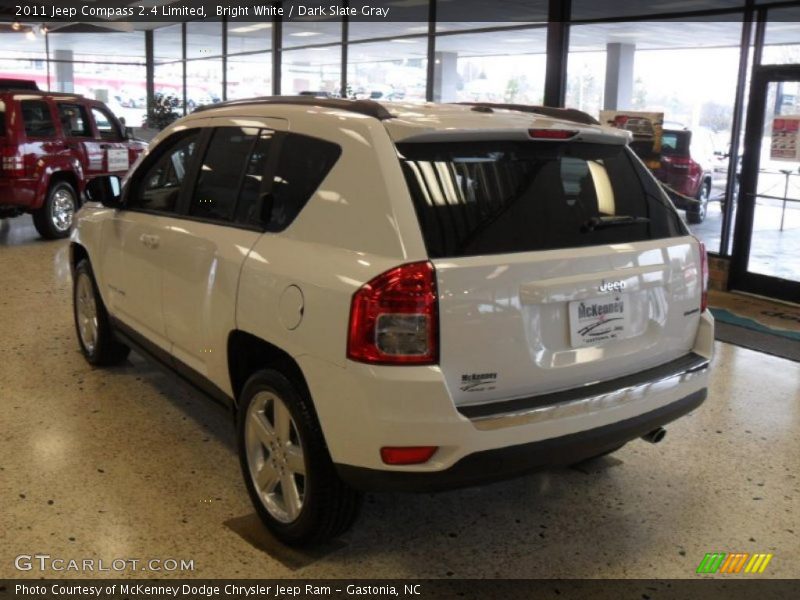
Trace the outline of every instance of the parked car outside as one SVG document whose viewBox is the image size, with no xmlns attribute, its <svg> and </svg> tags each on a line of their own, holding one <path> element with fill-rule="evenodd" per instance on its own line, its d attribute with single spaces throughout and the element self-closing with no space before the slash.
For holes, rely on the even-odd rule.
<svg viewBox="0 0 800 600">
<path fill-rule="evenodd" d="M 693 131 L 686 129 L 664 129 L 662 136 L 660 167 L 654 170 L 656 177 L 680 195 L 670 195 L 677 208 L 685 210 L 687 221 L 694 224 L 702 223 L 706 217 L 708 204 L 715 186 L 727 176 L 727 169 L 724 173 L 719 170 L 719 161 L 715 154 L 715 147 L 712 133 L 703 127 Z M 692 203 L 681 195 L 697 201 Z"/>
<path fill-rule="evenodd" d="M 83 356 L 93 365 L 118 364 L 134 348 L 166 366 L 234 410 L 243 478 L 258 514 L 275 536 L 292 546 L 315 543 L 344 532 L 356 518 L 363 490 L 434 491 L 481 483 L 606 454 L 641 436 L 654 443 L 664 437 L 663 425 L 697 408 L 705 400 L 713 340 L 713 319 L 707 309 L 707 268 L 705 252 L 647 169 L 631 154 L 626 133 L 563 118 L 572 113 L 482 106 L 397 104 L 297 96 L 235 101 L 199 110 L 164 130 L 123 181 L 101 176 L 89 183 L 90 202 L 81 209 L 70 247 L 76 332 Z"/>
<path fill-rule="evenodd" d="M 89 178 L 110 173 L 123 175 L 147 145 L 142 142 L 131 140 L 114 114 L 101 102 L 73 94 L 46 92 L 28 87 L 19 88 L 17 82 L 4 83 L 0 82 L 0 218 L 9 218 L 30 212 L 39 235 L 48 239 L 68 237 L 74 214 L 81 204 L 81 196 Z"/>
</svg>

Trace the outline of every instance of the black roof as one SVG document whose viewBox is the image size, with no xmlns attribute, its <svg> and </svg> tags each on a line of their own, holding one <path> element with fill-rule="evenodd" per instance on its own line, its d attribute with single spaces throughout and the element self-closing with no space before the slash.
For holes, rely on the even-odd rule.
<svg viewBox="0 0 800 600">
<path fill-rule="evenodd" d="M 370 100 L 354 100 L 338 98 L 315 97 L 304 95 L 302 96 L 268 96 L 228 101 L 199 107 L 193 112 L 200 112 L 214 108 L 236 106 L 245 106 L 265 104 L 282 104 L 314 106 L 318 107 L 336 109 L 362 114 L 382 120 L 390 119 L 394 116 L 380 103 Z"/>
<path fill-rule="evenodd" d="M 589 114 L 579 110 L 570 108 L 560 108 L 543 106 L 508 103 L 468 102 L 462 102 L 457 104 L 459 104 L 490 109 L 500 109 L 511 110 L 536 114 L 575 122 L 588 125 L 598 125 L 601 123 Z"/>
</svg>

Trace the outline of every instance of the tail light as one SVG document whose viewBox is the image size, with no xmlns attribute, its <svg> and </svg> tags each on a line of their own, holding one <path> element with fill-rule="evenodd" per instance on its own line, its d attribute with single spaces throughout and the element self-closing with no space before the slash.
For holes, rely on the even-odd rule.
<svg viewBox="0 0 800 600">
<path fill-rule="evenodd" d="M 708 290 L 709 272 L 707 252 L 703 242 L 698 240 L 698 244 L 700 257 L 700 272 L 702 288 L 701 297 L 701 312 L 704 312 L 708 306 Z"/>
<path fill-rule="evenodd" d="M 0 171 L 3 175 L 11 177 L 21 177 L 25 175 L 24 158 L 17 151 L 15 146 L 7 146 L 0 146 Z"/>
<path fill-rule="evenodd" d="M 579 133 L 575 130 L 545 129 L 529 129 L 528 132 L 529 136 L 534 139 L 563 140 L 569 139 L 574 137 Z"/>
<path fill-rule="evenodd" d="M 438 360 L 438 304 L 434 266 L 429 262 L 418 262 L 400 266 L 378 276 L 363 286 L 354 294 L 351 305 L 347 350 L 347 357 L 355 361 L 373 364 L 402 365 L 415 365 L 436 364 Z"/>
<path fill-rule="evenodd" d="M 700 174 L 702 170 L 699 164 L 690 157 L 676 156 L 664 157 L 665 162 L 674 168 L 683 169 L 687 169 L 690 176 L 696 176 Z"/>
</svg>

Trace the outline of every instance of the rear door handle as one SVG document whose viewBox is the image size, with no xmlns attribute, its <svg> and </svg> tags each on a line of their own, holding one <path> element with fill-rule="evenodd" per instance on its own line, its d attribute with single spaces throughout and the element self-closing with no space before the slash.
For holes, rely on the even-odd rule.
<svg viewBox="0 0 800 600">
<path fill-rule="evenodd" d="M 146 234 L 142 234 L 139 239 L 142 244 L 151 249 L 157 248 L 160 240 L 158 236 Z"/>
</svg>

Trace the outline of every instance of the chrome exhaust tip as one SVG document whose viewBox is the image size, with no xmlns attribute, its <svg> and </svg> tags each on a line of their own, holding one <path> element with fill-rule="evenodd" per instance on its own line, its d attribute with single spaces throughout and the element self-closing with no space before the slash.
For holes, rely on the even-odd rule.
<svg viewBox="0 0 800 600">
<path fill-rule="evenodd" d="M 666 435 L 666 431 L 663 427 L 659 427 L 655 429 L 642 436 L 641 439 L 649 443 L 655 444 L 662 441 Z"/>
</svg>

